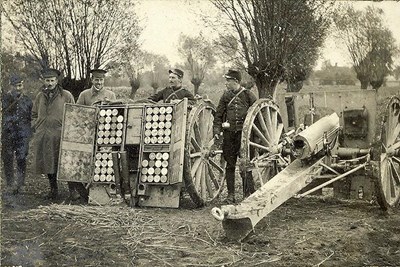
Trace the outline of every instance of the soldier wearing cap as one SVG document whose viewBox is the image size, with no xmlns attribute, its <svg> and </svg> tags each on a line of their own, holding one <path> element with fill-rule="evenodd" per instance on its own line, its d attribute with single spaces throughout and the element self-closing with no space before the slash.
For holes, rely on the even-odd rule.
<svg viewBox="0 0 400 267">
<path fill-rule="evenodd" d="M 218 140 L 222 131 L 223 133 L 223 142 L 222 144 L 223 156 L 227 163 L 226 168 L 225 177 L 227 185 L 228 195 L 226 203 L 235 203 L 235 168 L 240 148 L 243 124 L 249 108 L 255 102 L 257 98 L 251 91 L 244 88 L 240 85 L 241 79 L 241 73 L 236 70 L 229 70 L 224 76 L 226 80 L 225 84 L 227 89 L 223 94 L 218 104 L 214 118 L 213 131 L 214 137 Z M 251 172 L 240 172 L 243 184 L 243 196 L 246 197 L 254 192 L 254 184 Z"/>
<path fill-rule="evenodd" d="M 32 101 L 26 94 L 23 83 L 23 79 L 17 75 L 12 75 L 10 78 L 10 84 L 13 88 L 2 96 L 2 159 L 4 166 L 4 173 L 6 180 L 7 193 L 17 194 L 21 192 L 21 189 L 25 182 L 26 162 L 29 146 L 29 141 L 32 133 L 31 130 L 31 123 Z M 16 164 L 16 172 L 14 175 L 14 161 Z"/>
<path fill-rule="evenodd" d="M 117 99 L 115 93 L 108 89 L 104 88 L 105 75 L 108 71 L 101 69 L 92 69 L 90 72 L 92 76 L 92 81 L 93 85 L 92 87 L 81 92 L 76 103 L 82 105 L 86 105 L 90 106 L 96 103 L 106 102 Z"/>
<path fill-rule="evenodd" d="M 188 90 L 182 86 L 182 79 L 185 73 L 181 70 L 176 68 L 169 70 L 169 86 L 168 86 L 155 94 L 149 97 L 150 100 L 157 102 L 162 100 L 165 103 L 169 103 L 175 100 L 179 100 L 185 98 L 187 98 L 190 104 L 193 104 L 195 101 L 193 94 Z"/>
<path fill-rule="evenodd" d="M 60 73 L 57 69 L 43 69 L 42 74 L 44 84 L 34 100 L 32 112 L 32 124 L 35 132 L 34 137 L 35 167 L 38 174 L 47 174 L 50 185 L 50 191 L 47 198 L 52 200 L 56 199 L 58 195 L 57 176 L 57 171 L 63 118 L 64 104 L 67 103 L 74 103 L 74 99 L 71 93 L 63 88 L 58 84 Z M 73 186 L 69 184 L 71 194 Z"/>
</svg>

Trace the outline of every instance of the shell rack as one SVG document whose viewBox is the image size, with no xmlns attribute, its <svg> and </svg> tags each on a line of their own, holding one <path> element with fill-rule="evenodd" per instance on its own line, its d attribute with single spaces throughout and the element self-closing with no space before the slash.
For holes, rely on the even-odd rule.
<svg viewBox="0 0 400 267">
<path fill-rule="evenodd" d="M 65 109 L 60 152 L 58 180 L 70 182 L 84 182 L 89 190 L 89 203 L 104 205 L 123 202 L 124 198 L 132 206 L 171 207 L 178 207 L 183 171 L 184 136 L 186 131 L 187 99 L 177 104 L 105 105 L 93 107 L 71 104 L 66 104 Z"/>
</svg>

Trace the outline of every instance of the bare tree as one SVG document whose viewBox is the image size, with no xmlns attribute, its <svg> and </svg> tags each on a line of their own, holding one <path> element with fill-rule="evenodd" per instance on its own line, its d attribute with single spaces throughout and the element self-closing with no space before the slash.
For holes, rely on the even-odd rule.
<svg viewBox="0 0 400 267">
<path fill-rule="evenodd" d="M 194 86 L 194 93 L 197 94 L 199 93 L 199 88 L 204 79 L 205 75 L 210 68 L 212 68 L 216 61 L 215 53 L 210 42 L 206 40 L 202 34 L 195 37 L 190 37 L 181 33 L 179 40 L 179 46 L 178 50 L 180 54 L 184 57 L 185 61 L 185 68 L 190 70 L 191 78 L 191 82 Z"/>
<path fill-rule="evenodd" d="M 388 28 L 384 26 L 382 20 L 383 10 L 369 6 L 363 11 L 357 11 L 352 6 L 346 5 L 336 10 L 334 20 L 337 31 L 337 37 L 344 41 L 356 72 L 357 78 L 361 83 L 361 88 L 366 89 L 370 83 L 375 88 L 379 88 L 383 83 L 385 77 L 390 73 L 393 62 L 393 56 L 398 52 L 392 33 Z"/>
<path fill-rule="evenodd" d="M 105 67 L 111 60 L 119 60 L 119 43 L 123 43 L 124 36 L 129 36 L 134 39 L 140 34 L 136 15 L 133 9 L 134 5 L 130 0 L 112 0 L 104 1 L 100 0 L 86 1 L 52 0 L 38 0 L 34 1 L 20 0 L 5 0 L 2 4 L 2 10 L 12 24 L 25 48 L 43 67 L 56 67 L 62 70 L 68 79 L 80 79 L 87 80 L 91 68 Z"/>
<path fill-rule="evenodd" d="M 280 1 L 262 0 L 216 0 L 212 2 L 220 11 L 222 15 L 218 17 L 218 26 L 221 30 L 221 37 L 229 36 L 224 43 L 226 49 L 237 47 L 236 60 L 246 67 L 248 73 L 254 78 L 260 97 L 274 96 L 276 85 L 280 82 L 296 75 L 300 78 L 304 78 L 316 61 L 319 50 L 323 43 L 329 24 L 327 16 L 330 6 L 323 1 L 296 1 L 284 0 Z M 240 46 L 231 41 L 233 35 Z"/>
</svg>

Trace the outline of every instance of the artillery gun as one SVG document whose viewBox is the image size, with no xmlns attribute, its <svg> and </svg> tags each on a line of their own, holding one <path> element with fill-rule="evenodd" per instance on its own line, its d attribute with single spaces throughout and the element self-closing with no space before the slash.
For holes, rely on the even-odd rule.
<svg viewBox="0 0 400 267">
<path fill-rule="evenodd" d="M 103 103 L 97 106 L 86 106 L 71 104 L 65 106 L 58 175 L 60 181 L 85 183 L 89 192 L 89 204 L 110 205 L 128 202 L 130 206 L 153 207 L 172 207 L 176 209 L 179 205 L 181 192 L 186 189 L 196 206 L 201 206 L 215 199 L 223 188 L 224 169 L 220 160 L 222 151 L 209 153 L 214 141 L 212 131 L 214 107 L 209 101 L 199 98 L 194 105 L 188 105 L 188 99 L 173 103 L 156 103 L 148 101 Z"/>
<path fill-rule="evenodd" d="M 340 124 L 340 117 L 336 112 L 322 118 L 312 124 L 307 129 L 292 130 L 285 134 L 283 130 L 283 122 L 276 104 L 270 100 L 260 99 L 251 107 L 245 121 L 242 137 L 241 160 L 241 168 L 252 170 L 259 189 L 237 205 L 225 205 L 213 208 L 211 212 L 215 219 L 220 220 L 228 238 L 234 240 L 241 240 L 254 230 L 255 225 L 263 218 L 290 198 L 295 196 L 300 197 L 305 196 L 342 179 L 357 174 L 375 178 L 376 189 L 375 193 L 379 204 L 384 209 L 396 206 L 400 199 L 400 100 L 399 96 L 393 96 L 387 105 L 382 120 L 375 122 L 381 126 L 374 146 L 368 148 L 352 147 L 341 147 L 339 140 L 344 129 Z M 327 181 L 310 188 L 313 182 L 322 178 Z M 365 109 L 357 109 L 358 114 L 365 114 Z M 342 117 L 344 112 L 339 112 Z"/>
</svg>

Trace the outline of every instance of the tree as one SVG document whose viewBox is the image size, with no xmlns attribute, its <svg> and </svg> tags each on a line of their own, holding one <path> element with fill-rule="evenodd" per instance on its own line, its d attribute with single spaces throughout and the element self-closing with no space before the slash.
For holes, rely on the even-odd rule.
<svg viewBox="0 0 400 267">
<path fill-rule="evenodd" d="M 55 67 L 62 70 L 68 80 L 81 79 L 87 86 L 90 69 L 104 67 L 111 61 L 120 60 L 119 45 L 125 36 L 129 36 L 134 39 L 140 34 L 136 15 L 133 9 L 133 2 L 126 0 L 112 0 L 104 1 L 100 0 L 80 1 L 56 0 L 38 0 L 34 1 L 18 0 L 10 0 L 2 2 L 2 10 L 11 23 L 28 53 L 33 56 L 42 67 Z"/>
<path fill-rule="evenodd" d="M 189 69 L 191 77 L 191 82 L 194 86 L 194 93 L 195 95 L 199 93 L 199 88 L 204 79 L 205 75 L 210 68 L 216 63 L 216 59 L 212 47 L 211 43 L 205 39 L 203 35 L 201 34 L 195 37 L 190 37 L 186 35 L 182 34 L 179 39 L 179 46 L 178 50 L 180 54 L 184 57 L 185 61 L 185 68 Z"/>
<path fill-rule="evenodd" d="M 150 85 L 153 89 L 153 93 L 156 93 L 158 88 L 161 86 L 166 86 L 168 83 L 168 72 L 170 63 L 168 59 L 165 55 L 151 54 L 153 53 L 146 52 L 145 61 L 145 68 L 148 71 L 143 72 L 142 79 L 146 84 Z"/>
<path fill-rule="evenodd" d="M 351 6 L 341 6 L 335 13 L 334 20 L 334 24 L 337 30 L 337 37 L 344 41 L 353 64 L 354 69 L 357 75 L 357 79 L 361 82 L 361 88 L 366 89 L 370 83 L 374 89 L 379 88 L 383 83 L 386 76 L 390 74 L 393 62 L 393 57 L 398 51 L 392 33 L 388 28 L 384 26 L 382 20 L 383 10 L 375 7 L 369 6 L 363 11 L 357 11 Z"/>
<path fill-rule="evenodd" d="M 230 50 L 229 43 L 234 50 L 237 46 L 236 62 L 245 66 L 249 74 L 254 78 L 260 97 L 273 96 L 277 84 L 283 80 L 298 81 L 306 78 L 317 58 L 319 49 L 322 45 L 330 22 L 326 16 L 330 6 L 322 1 L 296 1 L 284 0 L 280 1 L 260 0 L 217 0 L 212 2 L 220 11 L 223 15 L 218 17 L 218 25 L 223 31 L 220 36 L 226 40 L 224 50 Z M 235 40 L 239 43 L 239 47 L 233 43 L 231 37 L 227 39 L 223 36 L 231 36 L 234 31 Z M 223 20 L 223 16 L 227 19 Z"/>
</svg>

